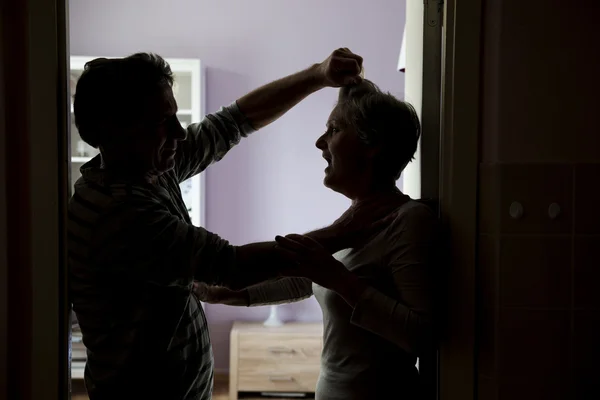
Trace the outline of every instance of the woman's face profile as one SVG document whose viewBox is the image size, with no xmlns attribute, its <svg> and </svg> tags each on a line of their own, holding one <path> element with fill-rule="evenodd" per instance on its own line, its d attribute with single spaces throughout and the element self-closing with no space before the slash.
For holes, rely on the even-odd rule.
<svg viewBox="0 0 600 400">
<path fill-rule="evenodd" d="M 351 125 L 347 123 L 347 119 L 340 107 L 336 106 L 331 113 L 326 125 L 326 132 L 316 141 L 316 147 L 322 150 L 322 155 L 328 164 L 325 170 L 324 185 L 333 190 L 347 195 L 353 193 L 356 186 L 371 178 L 370 174 L 372 170 L 370 150 L 360 139 Z"/>
</svg>

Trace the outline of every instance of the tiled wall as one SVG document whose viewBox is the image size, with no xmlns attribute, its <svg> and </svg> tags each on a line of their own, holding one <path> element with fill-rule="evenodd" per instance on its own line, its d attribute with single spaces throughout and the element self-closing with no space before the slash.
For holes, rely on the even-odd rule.
<svg viewBox="0 0 600 400">
<path fill-rule="evenodd" d="M 590 56 L 597 47 L 592 21 L 599 7 L 589 0 L 570 5 L 554 1 L 544 3 L 510 0 L 499 2 L 488 0 L 484 9 L 484 24 L 481 159 L 479 182 L 478 340 L 477 345 L 478 398 L 483 400 L 556 399 L 600 399 L 600 145 L 598 60 Z"/>
<path fill-rule="evenodd" d="M 600 164 L 561 164 L 493 163 L 481 165 L 479 260 L 479 324 L 480 330 L 478 370 L 483 380 L 481 399 L 492 399 L 490 391 L 497 392 L 493 384 L 500 384 L 500 393 L 506 393 L 506 398 L 521 398 L 559 399 L 590 398 L 584 396 L 575 398 L 573 383 L 577 385 L 577 393 L 585 393 L 600 381 L 600 219 L 598 190 L 594 183 L 600 176 Z M 561 211 L 552 219 L 549 210 L 551 204 L 557 204 Z M 521 203 L 522 215 L 511 213 L 511 204 Z"/>
</svg>

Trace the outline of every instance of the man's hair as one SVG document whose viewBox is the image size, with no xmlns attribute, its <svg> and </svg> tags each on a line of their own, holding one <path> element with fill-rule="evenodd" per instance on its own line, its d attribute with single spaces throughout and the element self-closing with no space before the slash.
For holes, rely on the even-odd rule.
<svg viewBox="0 0 600 400">
<path fill-rule="evenodd" d="M 173 75 L 169 64 L 161 57 L 155 54 L 147 53 L 138 53 L 127 57 L 114 59 L 99 58 L 86 63 L 84 70 L 77 83 L 74 99 L 74 108 L 75 124 L 82 139 L 92 147 L 96 148 L 105 144 L 114 138 L 114 133 L 111 128 L 127 128 L 139 122 L 147 108 L 149 99 L 156 94 L 162 85 L 173 86 Z"/>
<path fill-rule="evenodd" d="M 380 173 L 384 174 L 384 178 L 397 180 L 409 162 L 413 159 L 421 133 L 421 128 L 417 113 L 412 105 L 398 99 L 389 93 L 383 92 L 372 82 L 364 79 L 360 84 L 341 88 L 338 97 L 338 106 L 342 114 L 343 121 L 353 128 L 363 142 L 370 146 L 377 146 L 381 148 L 381 152 L 376 161 Z"/>
</svg>

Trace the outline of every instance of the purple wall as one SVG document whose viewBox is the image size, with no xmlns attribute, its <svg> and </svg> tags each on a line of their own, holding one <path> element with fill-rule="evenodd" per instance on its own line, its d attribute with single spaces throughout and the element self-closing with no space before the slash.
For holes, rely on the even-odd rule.
<svg viewBox="0 0 600 400">
<path fill-rule="evenodd" d="M 214 111 L 260 85 L 320 61 L 337 47 L 347 47 L 363 56 L 366 75 L 386 90 L 403 98 L 404 76 L 396 70 L 405 17 L 405 1 L 391 0 L 326 0 L 281 1 L 273 0 L 174 0 L 170 1 L 144 0 L 75 0 L 70 2 L 70 36 L 71 54 L 120 56 L 139 51 L 154 51 L 166 57 L 200 58 L 206 67 L 206 86 L 207 112 Z M 340 215 L 350 202 L 322 186 L 324 162 L 313 143 L 324 130 L 324 124 L 335 101 L 337 91 L 328 89 L 313 95 L 281 119 L 234 148 L 226 158 L 207 171 L 207 228 L 238 244 L 272 239 L 276 234 L 301 233 L 327 224 Z M 237 308 L 207 304 L 206 310 L 211 327 L 217 369 L 227 369 L 228 363 L 229 328 L 235 319 L 262 320 L 268 313 L 268 308 Z M 322 318 L 320 310 L 313 298 L 302 302 L 281 307 L 281 316 L 288 320 L 314 321 Z"/>
</svg>

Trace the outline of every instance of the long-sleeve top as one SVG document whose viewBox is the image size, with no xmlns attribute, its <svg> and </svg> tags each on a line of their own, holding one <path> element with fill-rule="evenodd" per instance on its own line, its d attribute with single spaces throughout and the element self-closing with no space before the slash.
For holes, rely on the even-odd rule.
<svg viewBox="0 0 600 400">
<path fill-rule="evenodd" d="M 343 400 L 399 399 L 410 400 L 417 398 L 419 378 L 415 363 L 422 349 L 431 344 L 433 327 L 438 230 L 437 219 L 431 209 L 422 203 L 410 200 L 397 209 L 398 215 L 392 224 L 361 249 L 341 251 L 334 256 L 369 285 L 353 309 L 336 293 L 302 278 L 287 278 L 253 286 L 248 289 L 250 305 L 278 304 L 307 298 L 314 294 L 323 311 L 324 336 L 320 375 L 316 390 L 316 400 Z"/>
<path fill-rule="evenodd" d="M 79 323 L 87 351 L 85 382 L 90 400 L 148 398 L 187 400 L 210 399 L 212 390 L 213 358 L 207 324 L 202 307 L 192 291 L 193 280 L 226 286 L 236 275 L 235 248 L 218 236 L 192 224 L 182 197 L 179 184 L 204 170 L 212 163 L 219 160 L 244 137 L 254 131 L 235 103 L 188 127 L 186 140 L 179 143 L 173 169 L 159 176 L 155 183 L 127 179 L 111 174 L 101 167 L 101 157 L 97 156 L 81 167 L 82 176 L 76 183 L 68 209 L 68 240 L 71 301 Z"/>
</svg>

